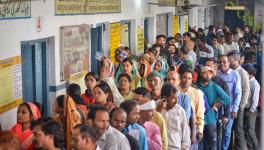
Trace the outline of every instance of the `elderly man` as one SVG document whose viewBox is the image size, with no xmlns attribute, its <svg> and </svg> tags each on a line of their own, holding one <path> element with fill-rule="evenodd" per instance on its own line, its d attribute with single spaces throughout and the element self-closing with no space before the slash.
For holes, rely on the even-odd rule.
<svg viewBox="0 0 264 150">
<path fill-rule="evenodd" d="M 199 90 L 200 88 L 206 96 L 207 97 L 208 105 L 212 108 L 207 110 L 207 112 L 205 116 L 205 123 L 204 132 L 203 149 L 207 150 L 217 150 L 217 138 L 216 125 L 217 119 L 216 115 L 218 103 L 222 103 L 220 104 L 223 105 L 228 106 L 230 102 L 230 98 L 220 86 L 211 81 L 213 72 L 212 68 L 206 66 L 202 68 L 201 74 L 202 78 L 202 82 L 198 83 Z"/>
<path fill-rule="evenodd" d="M 237 114 L 239 107 L 241 99 L 242 94 L 241 85 L 241 80 L 239 75 L 237 71 L 234 70 L 229 67 L 230 63 L 227 56 L 223 55 L 225 56 L 221 56 L 219 60 L 220 66 L 220 70 L 218 73 L 218 74 L 223 80 L 227 82 L 231 99 L 231 103 L 230 107 L 231 117 L 229 118 L 224 130 L 224 133 L 222 141 L 222 148 L 223 150 L 227 150 L 230 143 L 232 127 L 234 119 L 237 118 Z"/>
</svg>

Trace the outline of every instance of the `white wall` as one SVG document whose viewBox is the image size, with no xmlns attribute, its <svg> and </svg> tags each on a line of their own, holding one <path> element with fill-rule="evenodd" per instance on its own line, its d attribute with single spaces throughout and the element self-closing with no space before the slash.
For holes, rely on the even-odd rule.
<svg viewBox="0 0 264 150">
<path fill-rule="evenodd" d="M 55 37 L 54 48 L 51 53 L 52 53 L 54 57 L 50 58 L 54 64 L 49 67 L 53 67 L 50 74 L 54 75 L 50 81 L 51 86 L 56 86 L 62 84 L 60 81 L 60 61 L 59 28 L 62 26 L 66 26 L 82 24 L 91 24 L 96 25 L 97 23 L 108 22 L 114 22 L 122 20 L 135 19 L 137 25 L 142 18 L 147 17 L 154 17 L 154 21 L 156 15 L 161 13 L 174 12 L 174 7 L 159 7 L 155 5 L 149 5 L 147 0 L 121 0 L 122 2 L 121 13 L 86 15 L 62 16 L 55 16 L 55 6 L 54 0 L 47 0 L 43 1 L 31 1 L 31 19 L 25 19 L 0 20 L 0 33 L 1 37 L 0 44 L 0 60 L 6 59 L 14 56 L 21 55 L 21 41 L 33 40 L 50 37 Z M 16 107 L 4 113 L 0 114 L 0 122 L 3 129 L 7 129 L 11 128 L 16 121 Z M 36 32 L 36 26 L 35 22 L 37 17 L 43 17 L 43 28 L 41 32 Z M 54 100 L 56 96 L 64 92 L 64 89 L 56 93 L 50 93 L 50 99 Z M 153 32 L 152 43 L 155 38 L 156 27 L 155 29 L 155 22 L 153 25 Z M 149 2 L 153 3 L 158 1 L 151 0 Z"/>
</svg>

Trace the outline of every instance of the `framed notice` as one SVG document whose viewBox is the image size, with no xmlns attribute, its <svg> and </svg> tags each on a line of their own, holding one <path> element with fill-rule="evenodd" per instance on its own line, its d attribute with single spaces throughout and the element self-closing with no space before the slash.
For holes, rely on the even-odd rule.
<svg viewBox="0 0 264 150">
<path fill-rule="evenodd" d="M 136 54 L 142 54 L 144 51 L 144 27 L 142 26 L 138 26 L 137 29 L 137 35 L 136 50 Z"/>
<path fill-rule="evenodd" d="M 121 11 L 121 0 L 55 0 L 55 14 L 58 15 L 73 15 L 88 14 L 107 13 L 120 13 Z"/>
<path fill-rule="evenodd" d="M 88 70 L 89 68 L 89 56 L 90 42 L 89 44 L 90 38 L 90 26 L 85 24 L 81 25 L 71 26 L 61 27 L 60 30 L 60 39 L 62 59 L 61 66 L 63 68 L 63 72 L 60 73 L 63 74 L 63 78 L 64 80 L 68 80 L 71 75 L 84 71 Z"/>
<path fill-rule="evenodd" d="M 177 16 L 173 16 L 173 36 L 177 33 L 179 33 L 179 17 Z"/>
<path fill-rule="evenodd" d="M 176 4 L 176 0 L 158 0 L 158 4 L 162 6 L 175 6 Z"/>
<path fill-rule="evenodd" d="M 189 26 L 189 20 L 188 15 L 183 16 L 184 18 L 184 32 L 188 32 Z"/>
<path fill-rule="evenodd" d="M 119 22 L 115 22 L 117 23 L 111 23 L 110 26 L 110 53 L 109 55 L 112 62 L 115 63 L 115 51 L 119 46 L 120 48 L 121 42 L 121 28 L 122 30 L 121 23 Z"/>
<path fill-rule="evenodd" d="M 26 18 L 30 18 L 31 16 L 31 4 L 30 0 L 26 1 L 18 1 L 10 0 L 6 0 L 0 4 L 0 20 L 7 19 L 11 19 Z"/>
<path fill-rule="evenodd" d="M 2 60 L 0 62 L 0 92 L 0 113 L 4 112 L 22 103 L 22 82 L 21 63 L 21 58 L 20 56 L 16 56 L 8 59 Z"/>
</svg>

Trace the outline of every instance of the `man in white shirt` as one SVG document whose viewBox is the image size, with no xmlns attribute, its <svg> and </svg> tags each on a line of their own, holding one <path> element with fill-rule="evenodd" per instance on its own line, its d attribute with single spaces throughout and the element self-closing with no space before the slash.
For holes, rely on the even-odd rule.
<svg viewBox="0 0 264 150">
<path fill-rule="evenodd" d="M 239 45 L 238 44 L 234 42 L 234 36 L 232 32 L 228 32 L 227 36 L 227 40 L 226 44 L 230 49 L 230 51 L 234 51 L 234 50 L 239 52 Z"/>
</svg>

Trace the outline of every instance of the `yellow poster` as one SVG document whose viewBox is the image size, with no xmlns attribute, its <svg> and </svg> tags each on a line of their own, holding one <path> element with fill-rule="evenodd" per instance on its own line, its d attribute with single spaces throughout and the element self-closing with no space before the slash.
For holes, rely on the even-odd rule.
<svg viewBox="0 0 264 150">
<path fill-rule="evenodd" d="M 173 36 L 177 33 L 179 33 L 179 17 L 177 16 L 173 16 Z"/>
<path fill-rule="evenodd" d="M 83 70 L 85 71 L 82 71 L 78 73 L 74 74 L 69 77 L 69 83 L 72 84 L 70 83 L 75 83 L 79 85 L 81 88 L 81 92 L 84 93 L 86 89 L 85 82 L 84 83 L 84 78 L 88 71 L 87 70 Z"/>
<path fill-rule="evenodd" d="M 140 54 L 144 52 L 144 28 L 142 26 L 138 26 L 137 31 L 137 35 L 136 50 L 137 52 L 135 53 Z"/>
<path fill-rule="evenodd" d="M 120 35 L 121 28 L 121 23 L 119 22 L 115 23 L 111 23 L 110 26 L 110 51 L 109 55 L 112 62 L 115 63 L 115 51 L 119 46 L 120 48 L 121 40 L 121 33 Z"/>
<path fill-rule="evenodd" d="M 116 13 L 121 12 L 121 0 L 79 0 L 56 0 L 55 3 L 55 11 L 56 15 L 62 15 L 81 14 L 85 14 L 104 13 Z"/>
<path fill-rule="evenodd" d="M 188 22 L 189 24 L 188 16 L 189 15 L 185 15 L 184 18 L 184 32 L 188 32 L 189 25 Z"/>
<path fill-rule="evenodd" d="M 176 4 L 176 0 L 158 0 L 158 4 L 162 6 L 162 5 L 169 6 L 175 6 Z"/>
<path fill-rule="evenodd" d="M 1 60 L 0 63 L 0 109 L 0 113 L 1 113 L 22 103 L 22 82 L 21 63 L 21 58 L 20 56 L 16 56 L 5 60 Z"/>
</svg>

